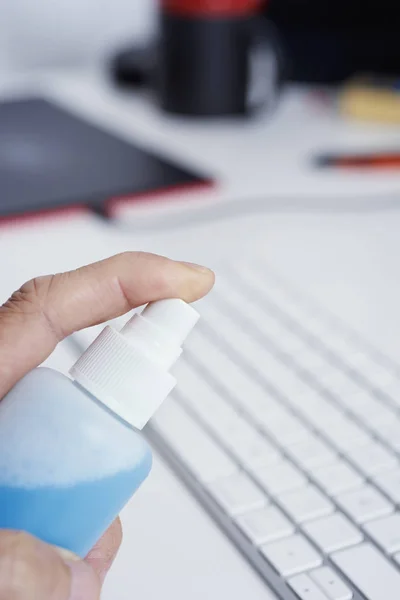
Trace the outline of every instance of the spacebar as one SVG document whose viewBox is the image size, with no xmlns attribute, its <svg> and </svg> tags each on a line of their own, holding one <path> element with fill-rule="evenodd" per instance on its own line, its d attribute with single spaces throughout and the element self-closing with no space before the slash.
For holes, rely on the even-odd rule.
<svg viewBox="0 0 400 600">
<path fill-rule="evenodd" d="M 378 550 L 368 543 L 335 554 L 332 558 L 336 565 L 359 590 L 369 600 L 399 600 L 400 596 L 400 573 Z"/>
</svg>

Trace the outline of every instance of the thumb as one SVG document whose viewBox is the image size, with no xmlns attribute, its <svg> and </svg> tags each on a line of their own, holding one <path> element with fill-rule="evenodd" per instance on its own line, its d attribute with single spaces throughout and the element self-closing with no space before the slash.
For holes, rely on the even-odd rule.
<svg viewBox="0 0 400 600">
<path fill-rule="evenodd" d="M 100 583 L 92 568 L 71 553 L 50 546 L 25 533 L 2 530 L 0 534 L 0 600 L 98 600 L 100 596 Z"/>
</svg>

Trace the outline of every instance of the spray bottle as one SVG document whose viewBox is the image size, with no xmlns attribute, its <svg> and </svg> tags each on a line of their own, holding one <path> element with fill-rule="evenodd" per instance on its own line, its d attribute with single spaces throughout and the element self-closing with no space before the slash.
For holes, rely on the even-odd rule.
<svg viewBox="0 0 400 600">
<path fill-rule="evenodd" d="M 172 299 L 149 304 L 140 315 L 136 313 L 119 332 L 107 326 L 71 369 L 70 378 L 48 368 L 37 368 L 21 379 L 0 403 L 0 528 L 26 531 L 46 542 L 69 550 L 84 558 L 151 471 L 151 451 L 140 431 L 175 386 L 176 381 L 169 371 L 182 352 L 181 345 L 199 318 L 198 313 L 182 300 Z"/>
</svg>

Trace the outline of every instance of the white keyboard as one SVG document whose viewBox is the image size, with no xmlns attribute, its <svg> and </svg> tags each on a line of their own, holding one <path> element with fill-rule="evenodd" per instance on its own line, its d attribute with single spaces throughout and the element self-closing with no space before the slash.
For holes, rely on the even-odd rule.
<svg viewBox="0 0 400 600">
<path fill-rule="evenodd" d="M 148 435 L 193 493 L 282 600 L 398 600 L 400 596 L 400 404 L 400 370 L 392 362 L 370 348 L 331 316 L 324 313 L 270 273 L 266 265 L 253 263 L 224 269 L 212 294 L 200 303 L 201 321 L 187 343 L 185 354 L 174 369 L 179 386 L 148 426 Z M 82 347 L 88 345 L 96 331 L 77 333 L 72 341 Z"/>
</svg>

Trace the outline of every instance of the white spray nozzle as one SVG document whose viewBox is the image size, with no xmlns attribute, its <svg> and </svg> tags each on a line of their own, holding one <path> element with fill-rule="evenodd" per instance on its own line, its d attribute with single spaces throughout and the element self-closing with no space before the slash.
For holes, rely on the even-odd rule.
<svg viewBox="0 0 400 600">
<path fill-rule="evenodd" d="M 189 305 L 180 299 L 166 299 L 147 305 L 141 314 L 135 314 L 121 330 L 121 334 L 134 346 L 139 349 L 162 368 L 168 371 L 180 355 L 182 344 L 199 319 L 199 314 Z"/>
<path fill-rule="evenodd" d="M 180 299 L 168 299 L 148 304 L 141 314 L 135 314 L 118 333 L 108 325 L 78 360 L 70 371 L 71 376 L 83 387 L 109 408 L 137 428 L 141 430 L 176 384 L 175 379 L 167 371 L 182 353 L 181 345 L 200 317 L 196 310 Z"/>
<path fill-rule="evenodd" d="M 149 304 L 142 313 L 141 316 L 162 329 L 170 336 L 170 338 L 176 345 L 181 346 L 199 319 L 199 314 L 188 304 L 182 300 L 172 299 L 168 299 Z"/>
</svg>

